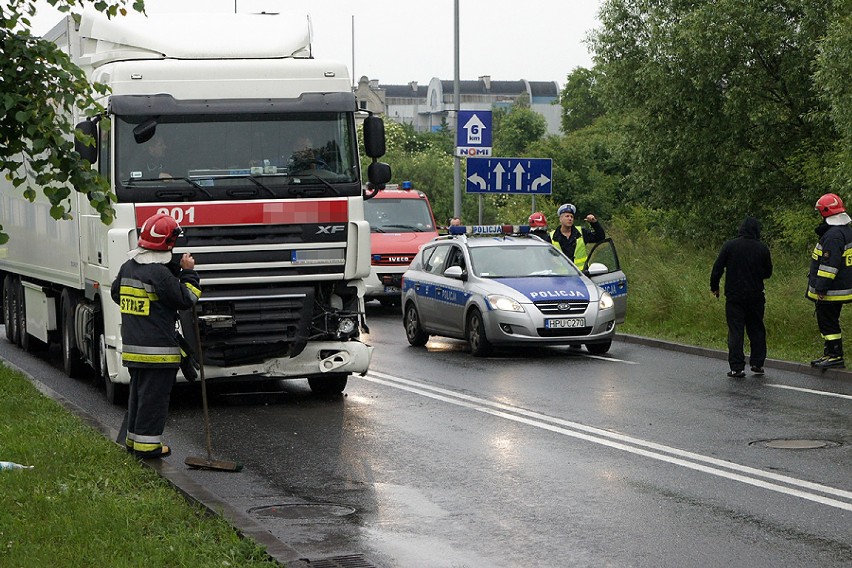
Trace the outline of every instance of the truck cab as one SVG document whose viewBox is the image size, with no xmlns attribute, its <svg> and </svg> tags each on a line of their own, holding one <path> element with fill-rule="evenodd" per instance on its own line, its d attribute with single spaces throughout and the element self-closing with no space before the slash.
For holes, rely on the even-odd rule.
<svg viewBox="0 0 852 568">
<path fill-rule="evenodd" d="M 388 184 L 386 188 L 364 203 L 365 217 L 369 223 L 371 232 L 371 268 L 369 276 L 365 280 L 365 300 L 376 299 L 384 306 L 396 306 L 400 304 L 401 294 L 401 277 L 422 245 L 438 236 L 437 227 L 429 201 L 424 192 L 412 188 L 412 183 L 407 181 L 400 184 Z"/>
</svg>

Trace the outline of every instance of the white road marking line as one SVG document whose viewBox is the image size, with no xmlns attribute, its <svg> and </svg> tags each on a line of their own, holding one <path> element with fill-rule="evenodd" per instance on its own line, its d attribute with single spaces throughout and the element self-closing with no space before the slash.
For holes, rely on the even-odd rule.
<svg viewBox="0 0 852 568">
<path fill-rule="evenodd" d="M 617 358 L 601 356 L 588 354 L 583 354 L 581 355 L 587 358 L 596 359 L 605 361 L 618 362 L 629 364 L 637 365 L 640 363 L 636 362 L 618 359 Z"/>
<path fill-rule="evenodd" d="M 379 384 L 396 388 L 452 404 L 557 433 L 710 474 L 845 510 L 852 511 L 852 502 L 846 502 L 824 496 L 829 495 L 852 501 L 852 492 L 794 478 L 694 453 L 609 431 L 549 416 L 519 408 L 424 384 L 371 370 L 363 379 Z M 775 483 L 755 478 L 764 478 Z M 826 494 L 819 495 L 808 491 Z M 793 486 L 787 487 L 778 483 Z"/>
<path fill-rule="evenodd" d="M 852 395 L 848 395 L 826 391 L 823 391 L 777 384 L 764 384 L 768 387 L 791 390 L 811 394 L 823 396 L 835 397 L 850 400 L 852 400 Z"/>
</svg>

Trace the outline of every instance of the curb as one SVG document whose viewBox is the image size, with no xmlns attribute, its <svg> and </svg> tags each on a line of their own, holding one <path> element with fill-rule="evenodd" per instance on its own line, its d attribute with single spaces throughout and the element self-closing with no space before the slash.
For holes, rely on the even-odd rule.
<svg viewBox="0 0 852 568">
<path fill-rule="evenodd" d="M 727 362 L 727 351 L 700 347 L 662 340 L 626 334 L 615 334 L 614 340 L 636 344 L 717 359 Z M 822 378 L 843 380 L 852 382 L 852 371 L 841 369 L 830 369 L 822 370 L 813 368 L 807 364 L 775 359 L 767 359 L 764 364 L 764 368 L 770 368 L 793 372 Z"/>
</svg>

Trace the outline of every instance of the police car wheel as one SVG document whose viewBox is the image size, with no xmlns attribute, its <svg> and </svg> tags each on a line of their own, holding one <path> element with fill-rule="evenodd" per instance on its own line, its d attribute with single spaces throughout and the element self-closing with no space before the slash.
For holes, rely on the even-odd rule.
<svg viewBox="0 0 852 568">
<path fill-rule="evenodd" d="M 424 346 L 428 341 L 429 335 L 421 328 L 419 314 L 414 304 L 410 303 L 406 306 L 404 318 L 404 323 L 407 339 L 410 345 L 417 347 Z"/>
<path fill-rule="evenodd" d="M 586 344 L 586 348 L 590 354 L 601 355 L 606 353 L 611 349 L 612 340 L 609 340 L 603 343 Z"/>
<path fill-rule="evenodd" d="M 468 316 L 467 325 L 467 332 L 468 342 L 473 356 L 485 356 L 491 353 L 493 347 L 486 337 L 485 328 L 481 313 L 477 309 L 473 309 Z"/>
</svg>

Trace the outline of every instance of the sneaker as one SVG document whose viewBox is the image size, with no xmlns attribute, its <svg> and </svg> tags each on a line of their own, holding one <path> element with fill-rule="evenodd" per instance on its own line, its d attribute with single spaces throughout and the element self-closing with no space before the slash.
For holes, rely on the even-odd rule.
<svg viewBox="0 0 852 568">
<path fill-rule="evenodd" d="M 812 366 L 822 369 L 835 368 L 845 368 L 844 358 L 840 356 L 826 356 L 822 361 Z"/>
<path fill-rule="evenodd" d="M 763 367 L 755 366 L 751 366 L 751 372 L 755 375 L 764 375 L 764 371 Z"/>
<path fill-rule="evenodd" d="M 736 371 L 732 370 L 727 373 L 727 377 L 732 378 L 744 378 L 745 374 L 744 370 L 738 370 Z"/>
</svg>

